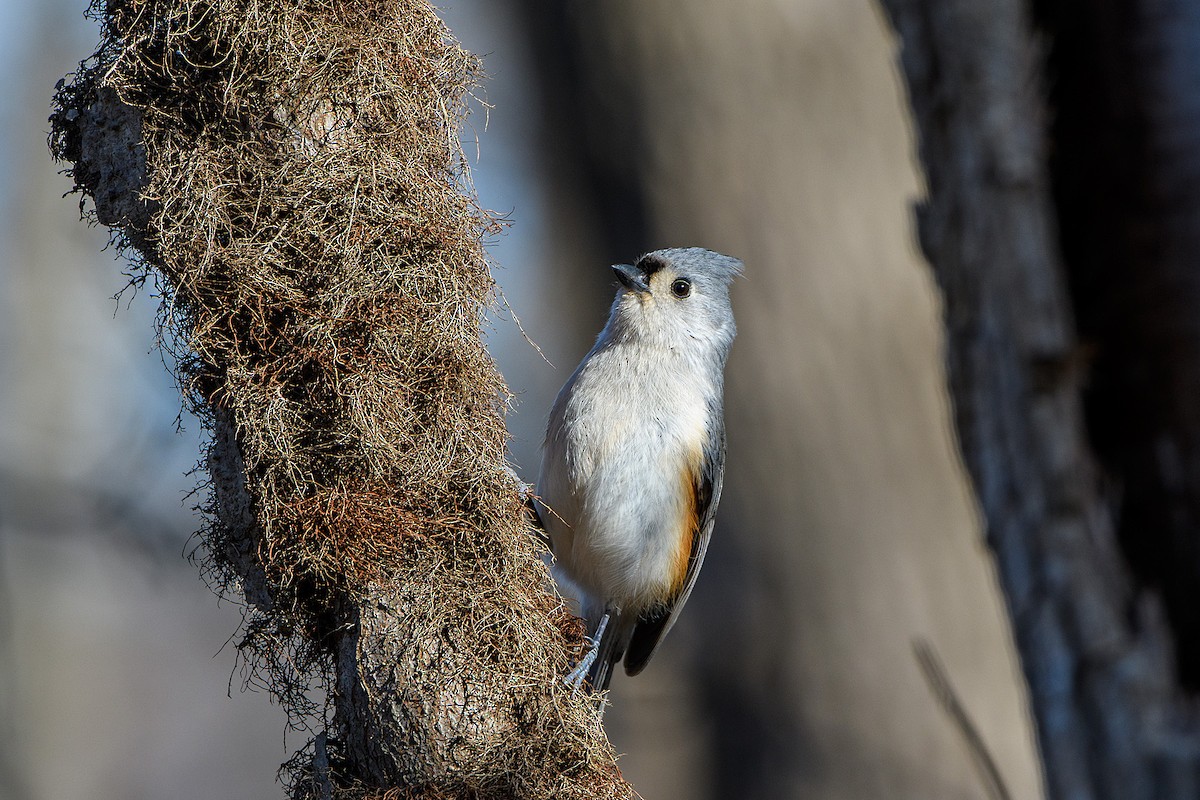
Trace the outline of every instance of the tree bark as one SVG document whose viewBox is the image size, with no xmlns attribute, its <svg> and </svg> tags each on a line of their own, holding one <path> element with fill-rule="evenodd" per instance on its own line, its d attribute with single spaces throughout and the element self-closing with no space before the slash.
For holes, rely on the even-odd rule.
<svg viewBox="0 0 1200 800">
<path fill-rule="evenodd" d="M 202 566 L 217 585 L 248 604 L 241 645 L 252 670 L 294 718 L 319 734 L 286 767 L 294 797 L 631 798 L 589 698 L 571 692 L 560 680 L 582 635 L 550 588 L 516 480 L 504 462 L 503 386 L 483 347 L 478 324 L 492 287 L 480 238 L 496 228 L 476 206 L 461 161 L 457 132 L 476 67 L 426 3 L 415 0 L 343 3 L 218 3 L 165 0 L 148 4 L 111 0 L 96 7 L 104 33 L 97 54 L 58 89 L 51 141 L 56 156 L 71 161 L 76 188 L 94 200 L 96 217 L 133 256 L 132 270 L 164 289 L 164 330 L 177 352 L 180 385 L 212 436 L 207 461 L 213 489 Z M 329 697 L 323 709 L 307 697 L 315 688 Z"/>
<path fill-rule="evenodd" d="M 1055 798 L 1107 798 L 1129 800 L 1196 796 L 1200 790 L 1195 716 L 1180 691 L 1174 667 L 1171 632 L 1155 599 L 1136 593 L 1117 543 L 1113 510 L 1085 424 L 1081 393 L 1087 374 L 1087 354 L 1080 343 L 1062 259 L 1046 161 L 1047 115 L 1041 71 L 1042 59 L 1024 4 L 1016 2 L 885 0 L 884 5 L 903 43 L 902 62 L 919 134 L 921 159 L 928 182 L 928 200 L 916 213 L 921 246 L 944 293 L 950 382 L 961 449 L 982 508 L 1029 686 L 1049 795 Z"/>
<path fill-rule="evenodd" d="M 1200 246 L 1200 87 L 1194 66 L 1200 59 L 1200 13 L 1192 2 L 1042 0 L 1032 6 L 1047 35 L 1050 102 L 1056 110 L 1049 133 L 1056 144 L 1050 160 L 1065 263 L 1081 340 L 1092 355 L 1084 398 L 1090 438 L 1120 501 L 1113 506 L 1122 548 L 1138 583 L 1160 593 L 1175 637 L 1180 680 L 1192 693 L 1200 687 L 1200 414 L 1195 399 L 1200 393 L 1200 273 L 1196 268 Z"/>
</svg>

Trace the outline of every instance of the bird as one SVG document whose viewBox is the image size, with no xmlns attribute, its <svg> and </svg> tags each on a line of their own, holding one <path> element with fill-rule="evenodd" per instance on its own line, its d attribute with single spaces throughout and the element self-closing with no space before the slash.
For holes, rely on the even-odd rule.
<svg viewBox="0 0 1200 800">
<path fill-rule="evenodd" d="M 627 675 L 641 673 L 677 619 L 694 586 L 712 535 L 725 467 L 724 369 L 736 332 L 729 291 L 732 281 L 744 272 L 741 260 L 699 247 L 660 249 L 640 256 L 634 263 L 611 266 L 619 283 L 607 321 L 593 346 L 557 394 L 549 415 L 534 503 L 553 555 L 552 572 L 562 594 L 577 598 L 592 646 L 565 679 L 577 689 L 586 680 L 590 692 L 607 690 L 614 666 L 623 659 Z"/>
</svg>

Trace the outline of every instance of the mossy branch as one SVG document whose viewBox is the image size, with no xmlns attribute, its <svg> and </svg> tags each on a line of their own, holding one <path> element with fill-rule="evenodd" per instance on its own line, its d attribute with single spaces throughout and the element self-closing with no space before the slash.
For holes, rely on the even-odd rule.
<svg viewBox="0 0 1200 800">
<path fill-rule="evenodd" d="M 481 341 L 478 324 L 495 291 L 481 240 L 499 227 L 476 203 L 456 137 L 479 64 L 456 43 L 428 4 L 418 0 L 330 1 L 110 0 L 92 6 L 104 32 L 98 50 L 56 93 L 50 145 L 131 259 L 138 278 L 152 277 L 163 293 L 162 324 L 188 404 L 210 431 L 211 492 L 200 562 L 218 589 L 247 601 L 241 649 L 259 681 L 316 737 L 286 768 L 295 797 L 631 797 L 593 709 L 559 680 L 581 638 L 574 620 L 550 590 L 520 495 L 505 464 L 504 385 Z M 313 687 L 329 696 L 324 708 L 307 700 Z"/>
</svg>

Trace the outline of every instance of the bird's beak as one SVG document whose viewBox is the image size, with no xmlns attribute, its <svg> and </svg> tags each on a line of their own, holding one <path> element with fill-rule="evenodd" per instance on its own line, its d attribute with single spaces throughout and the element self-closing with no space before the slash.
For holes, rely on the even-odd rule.
<svg viewBox="0 0 1200 800">
<path fill-rule="evenodd" d="M 624 264 L 618 264 L 612 266 L 613 271 L 621 283 L 626 289 L 640 294 L 644 294 L 650 291 L 646 277 L 642 272 L 632 265 Z"/>
</svg>

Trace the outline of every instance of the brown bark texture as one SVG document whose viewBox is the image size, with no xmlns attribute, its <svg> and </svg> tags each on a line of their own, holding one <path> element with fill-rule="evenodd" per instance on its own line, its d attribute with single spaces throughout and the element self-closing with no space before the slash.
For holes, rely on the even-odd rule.
<svg viewBox="0 0 1200 800">
<path fill-rule="evenodd" d="M 1090 440 L 1082 396 L 1090 352 L 1081 344 L 1063 259 L 1047 161 L 1048 117 L 1042 53 L 1023 2 L 887 0 L 883 3 L 902 41 L 902 61 L 928 185 L 928 200 L 916 209 L 920 242 L 944 295 L 949 377 L 961 450 L 983 512 L 1029 688 L 1049 797 L 1135 799 L 1196 797 L 1200 791 L 1200 754 L 1194 710 L 1178 684 L 1171 631 L 1158 601 L 1134 585 L 1118 543 L 1114 499 Z"/>
<path fill-rule="evenodd" d="M 285 767 L 290 791 L 298 797 L 570 798 L 630 797 L 591 701 L 561 682 L 581 639 L 576 623 L 553 592 L 523 505 L 522 488 L 505 464 L 504 387 L 480 339 L 479 322 L 494 289 L 480 240 L 498 227 L 475 203 L 456 137 L 478 68 L 425 2 L 107 2 L 94 5 L 103 35 L 97 53 L 57 90 L 51 145 L 131 261 L 135 281 L 151 280 L 163 292 L 162 326 L 188 403 L 210 431 L 208 523 L 197 558 L 218 589 L 246 601 L 246 621 L 238 644 L 251 672 L 315 738 Z"/>
</svg>

